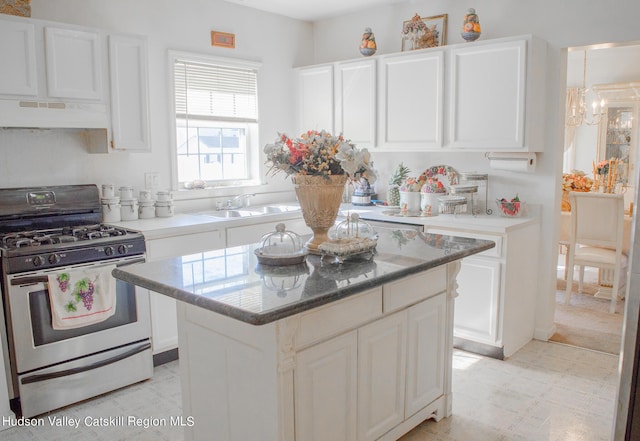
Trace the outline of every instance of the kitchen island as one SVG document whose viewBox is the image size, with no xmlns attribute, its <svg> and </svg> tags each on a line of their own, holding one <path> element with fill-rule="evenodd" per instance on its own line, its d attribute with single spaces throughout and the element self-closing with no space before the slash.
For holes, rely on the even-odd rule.
<svg viewBox="0 0 640 441">
<path fill-rule="evenodd" d="M 272 441 L 281 440 L 396 440 L 427 418 L 441 419 L 451 414 L 451 378 L 453 307 L 456 288 L 455 278 L 463 258 L 494 247 L 491 241 L 422 233 L 412 230 L 382 228 L 373 260 L 348 260 L 340 266 L 312 255 L 301 265 L 274 267 L 258 264 L 253 245 L 230 248 L 114 269 L 114 277 L 177 299 L 181 381 L 184 418 L 193 417 L 193 425 L 186 424 L 185 433 L 188 440 Z"/>
</svg>

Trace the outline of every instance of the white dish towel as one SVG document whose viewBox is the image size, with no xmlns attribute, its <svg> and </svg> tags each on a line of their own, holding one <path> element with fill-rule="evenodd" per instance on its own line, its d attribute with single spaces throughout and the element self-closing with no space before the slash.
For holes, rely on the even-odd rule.
<svg viewBox="0 0 640 441">
<path fill-rule="evenodd" d="M 72 329 L 104 321 L 115 313 L 116 303 L 115 287 L 116 283 L 111 274 L 116 265 L 110 265 L 94 269 L 88 269 L 58 272 L 48 275 L 48 288 L 51 307 L 53 329 L 57 330 Z"/>
</svg>

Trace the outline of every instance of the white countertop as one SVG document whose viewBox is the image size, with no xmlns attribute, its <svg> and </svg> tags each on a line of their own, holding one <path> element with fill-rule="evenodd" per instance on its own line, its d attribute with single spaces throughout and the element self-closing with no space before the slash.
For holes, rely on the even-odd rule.
<svg viewBox="0 0 640 441">
<path fill-rule="evenodd" d="M 496 214 L 490 215 L 441 215 L 429 217 L 419 216 L 395 216 L 387 214 L 394 209 L 380 206 L 357 206 L 347 203 L 341 205 L 340 215 L 345 215 L 349 213 L 358 213 L 363 219 L 367 220 L 425 226 L 429 228 L 504 234 L 511 230 L 539 222 L 538 216 L 533 215 L 511 218 L 501 216 Z M 146 239 L 156 239 L 217 230 L 221 228 L 228 228 L 290 219 L 302 216 L 300 211 L 279 212 L 239 218 L 223 218 L 197 213 L 177 213 L 171 217 L 161 218 L 141 219 L 133 221 L 124 221 L 110 224 L 120 227 L 142 232 Z M 245 210 L 256 210 L 261 207 L 250 207 Z M 296 203 L 278 204 L 292 206 Z"/>
<path fill-rule="evenodd" d="M 146 239 L 156 239 L 217 230 L 221 228 L 228 228 L 289 219 L 302 216 L 300 210 L 287 212 L 262 214 L 257 216 L 230 218 L 224 218 L 203 214 L 206 211 L 195 213 L 177 213 L 173 216 L 169 217 L 157 217 L 149 219 L 140 219 L 132 221 L 110 222 L 109 224 L 123 228 L 141 232 L 143 233 Z M 254 210 L 253 206 L 242 210 Z M 292 205 L 290 204 L 277 204 L 280 205 Z"/>
<path fill-rule="evenodd" d="M 342 204 L 341 209 L 341 214 L 352 213 L 358 213 L 364 220 L 420 225 L 434 229 L 441 229 L 487 232 L 501 234 L 539 222 L 539 218 L 535 213 L 535 206 L 530 210 L 530 214 L 519 217 L 505 217 L 495 213 L 491 215 L 482 214 L 475 216 L 465 214 L 457 215 L 417 216 L 403 216 L 393 215 L 389 213 L 397 213 L 398 209 L 380 206 L 354 206 L 350 204 Z"/>
</svg>

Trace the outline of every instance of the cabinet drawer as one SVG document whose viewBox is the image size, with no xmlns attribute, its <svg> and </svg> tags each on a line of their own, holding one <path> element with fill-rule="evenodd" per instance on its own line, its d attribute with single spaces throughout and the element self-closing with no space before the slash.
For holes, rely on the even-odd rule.
<svg viewBox="0 0 640 441">
<path fill-rule="evenodd" d="M 464 232 L 453 230 L 434 229 L 426 227 L 426 233 L 456 236 L 466 238 L 471 238 L 492 241 L 496 243 L 495 247 L 477 254 L 479 256 L 481 255 L 491 257 L 501 258 L 503 254 L 503 236 L 488 234 L 483 234 Z"/>
<path fill-rule="evenodd" d="M 386 313 L 411 305 L 446 290 L 447 277 L 446 276 L 446 266 L 442 266 L 427 272 L 408 277 L 383 285 L 383 312 Z"/>
<path fill-rule="evenodd" d="M 365 292 L 308 312 L 301 315 L 299 329 L 295 341 L 296 350 L 361 325 L 382 315 L 382 288 L 378 287 Z"/>
<path fill-rule="evenodd" d="M 224 236 L 224 230 L 216 230 L 207 232 L 184 235 L 160 239 L 150 240 L 146 240 L 147 256 L 147 260 L 150 261 L 186 255 L 211 250 L 224 248 L 225 241 Z"/>
</svg>

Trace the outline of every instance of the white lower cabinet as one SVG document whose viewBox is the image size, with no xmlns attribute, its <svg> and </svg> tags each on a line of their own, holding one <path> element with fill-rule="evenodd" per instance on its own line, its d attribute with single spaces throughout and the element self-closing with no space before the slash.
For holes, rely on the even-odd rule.
<svg viewBox="0 0 640 441">
<path fill-rule="evenodd" d="M 297 356 L 297 366 L 295 372 L 295 389 L 296 441 L 308 441 L 328 440 L 335 441 L 352 441 L 356 439 L 357 361 L 357 331 L 353 331 L 302 351 Z"/>
<path fill-rule="evenodd" d="M 408 309 L 406 382 L 405 413 L 405 419 L 407 419 L 444 394 L 445 390 L 446 343 L 446 333 L 447 307 L 445 295 L 438 295 Z"/>
<path fill-rule="evenodd" d="M 178 302 L 178 316 L 184 413 L 193 416 L 198 423 L 185 431 L 185 440 L 209 439 L 235 441 L 264 440 L 314 441 L 397 440 L 429 417 L 438 420 L 451 414 L 451 372 L 454 290 L 459 261 L 404 278 L 258 327 L 182 302 Z M 251 370 L 240 375 L 238 370 Z"/>
<path fill-rule="evenodd" d="M 156 239 L 146 240 L 147 254 L 147 261 L 158 260 L 201 252 L 208 250 L 220 249 L 225 247 L 225 233 L 222 229 L 207 232 Z M 149 296 L 152 332 L 152 346 L 153 354 L 157 354 L 174 349 L 178 347 L 178 332 L 176 310 L 176 300 L 167 296 L 149 290 Z M 144 289 L 138 287 L 135 289 Z"/>
<path fill-rule="evenodd" d="M 537 221 L 500 232 L 491 231 L 424 227 L 427 233 L 431 233 L 490 240 L 496 243 L 496 247 L 463 259 L 457 280 L 458 294 L 455 300 L 454 333 L 456 347 L 496 358 L 502 359 L 510 356 L 526 344 L 533 338 L 535 327 L 535 306 L 538 293 L 538 260 L 540 236 L 540 227 Z"/>
<path fill-rule="evenodd" d="M 455 335 L 462 338 L 466 338 L 490 345 L 500 345 L 499 321 L 500 303 L 500 290 L 501 286 L 500 279 L 502 263 L 493 259 L 474 257 L 470 257 L 463 260 L 458 280 L 458 286 L 459 292 L 465 294 L 460 296 L 456 299 L 456 306 L 454 323 L 455 327 Z"/>
<path fill-rule="evenodd" d="M 445 395 L 445 359 L 449 353 L 446 349 L 447 296 L 443 292 L 417 304 L 383 317 L 359 328 L 298 352 L 294 376 L 296 440 L 346 440 L 373 441 L 390 434 L 413 416 Z M 436 412 L 436 420 L 445 415 Z"/>
<path fill-rule="evenodd" d="M 364 327 L 358 331 L 358 433 L 357 440 L 362 441 L 374 441 L 404 420 L 405 388 L 407 311 L 401 311 Z"/>
</svg>

